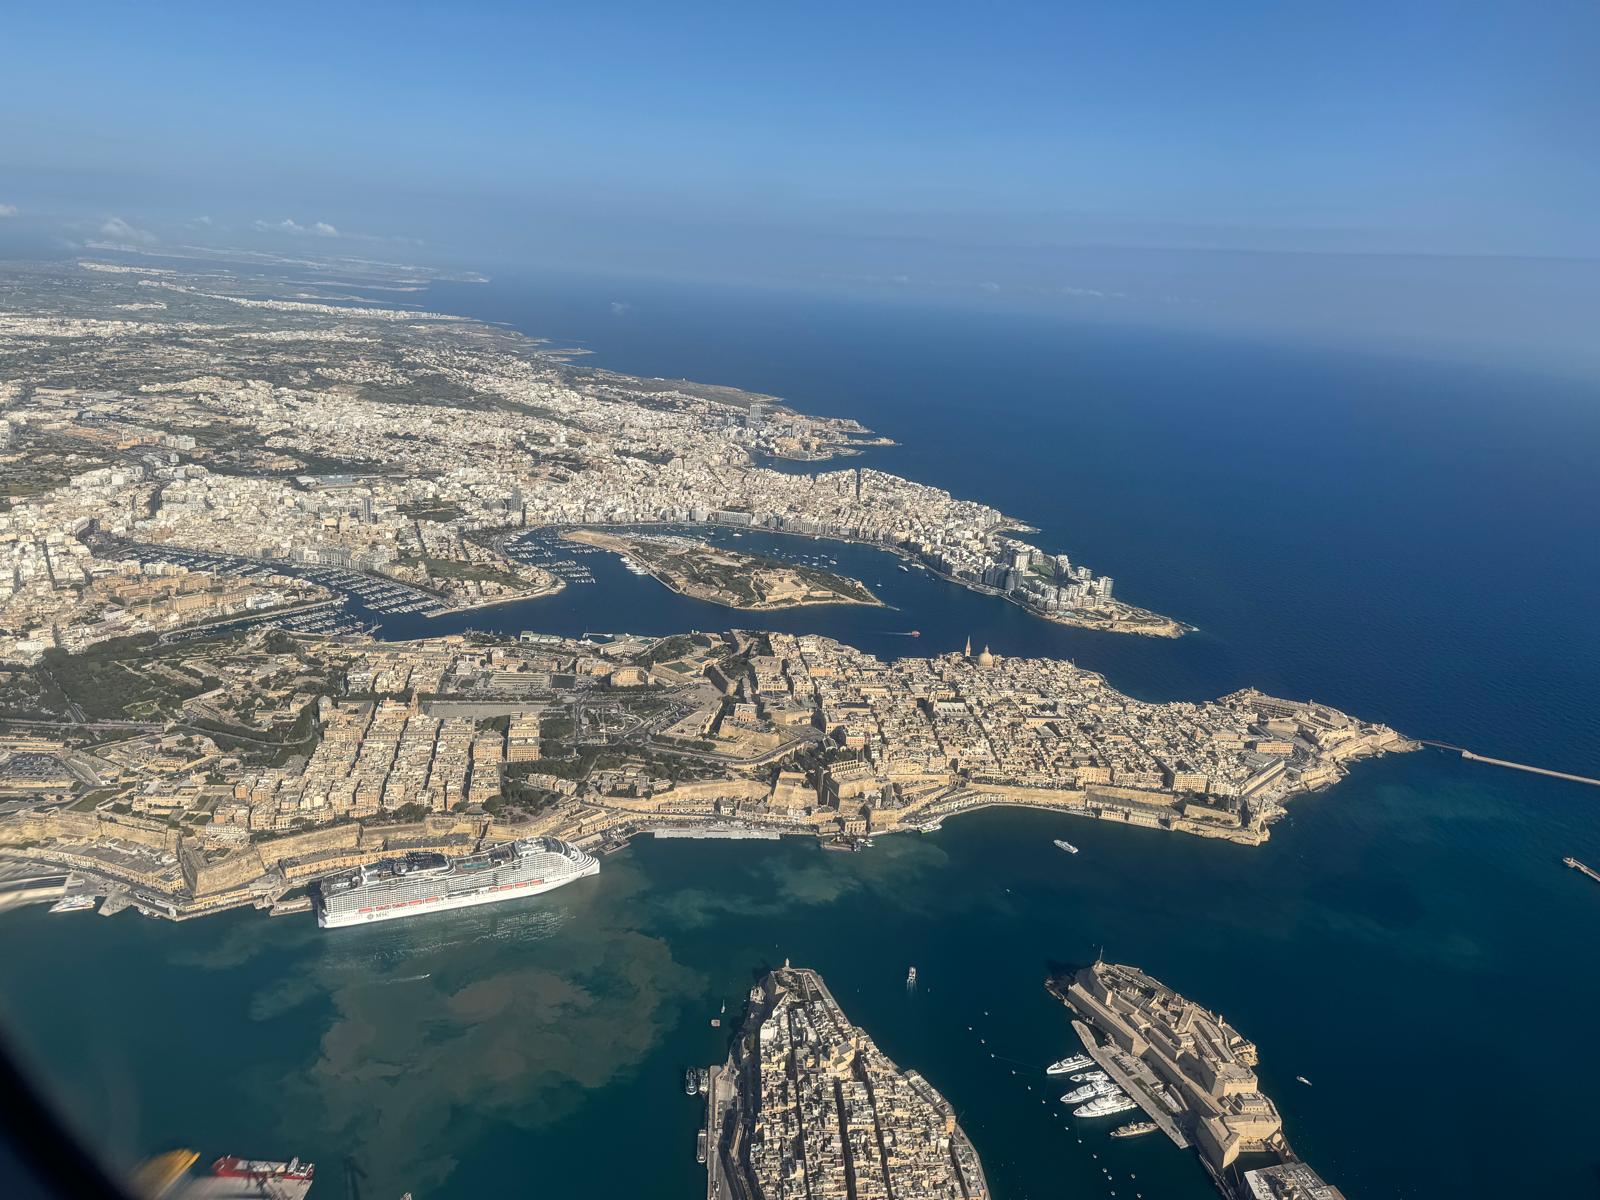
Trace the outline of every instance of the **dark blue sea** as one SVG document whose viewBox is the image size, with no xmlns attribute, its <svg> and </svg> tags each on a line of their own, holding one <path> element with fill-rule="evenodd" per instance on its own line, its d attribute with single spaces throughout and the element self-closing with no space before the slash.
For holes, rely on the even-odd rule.
<svg viewBox="0 0 1600 1200">
<path fill-rule="evenodd" d="M 1051 967 L 1106 957 L 1136 963 L 1224 1015 L 1260 1046 L 1262 1078 L 1297 1149 L 1351 1197 L 1600 1196 L 1600 1042 L 1593 1038 L 1600 886 L 1560 866 L 1563 854 L 1600 861 L 1600 790 L 1424 752 L 1367 763 L 1334 789 L 1298 801 L 1264 848 L 1236 847 L 1034 813 L 992 812 L 951 821 L 938 835 L 884 839 L 865 855 L 824 854 L 809 844 L 642 842 L 607 860 L 601 876 L 522 911 L 471 910 L 388 928 L 321 934 L 307 922 L 237 914 L 184 924 L 17 913 L 0 920 L 4 1016 L 70 1110 L 126 1160 L 172 1145 L 317 1159 L 336 1195 L 347 1159 L 364 1174 L 363 1195 L 696 1196 L 703 1187 L 681 1068 L 721 1057 L 726 1042 L 708 1021 L 783 957 L 820 968 L 848 1010 L 899 1063 L 925 1073 L 957 1106 L 999 1197 L 1204 1197 L 1213 1193 L 1193 1157 L 1152 1139 L 1116 1143 L 1067 1119 L 1039 1068 L 1072 1048 L 1065 1013 L 1041 988 Z M 1325 701 L 1420 736 L 1566 771 L 1599 776 L 1600 398 L 1593 382 L 1417 358 L 865 300 L 618 280 L 542 279 L 434 287 L 422 302 L 588 349 L 596 366 L 769 391 L 802 410 L 855 417 L 900 443 L 860 460 L 988 502 L 1040 529 L 1038 541 L 1115 576 L 1119 595 L 1200 627 L 1178 643 L 1072 631 L 911 571 L 873 550 L 784 537 L 747 537 L 743 546 L 834 558 L 894 606 L 745 615 L 683 599 L 594 555 L 595 582 L 542 601 L 384 628 L 386 637 L 474 628 L 649 632 L 756 626 L 825 632 L 886 656 L 950 651 L 968 637 L 1001 653 L 1069 656 L 1141 698 L 1201 698 L 1247 685 Z M 1049 845 L 1061 835 L 1083 848 L 1070 860 Z"/>
</svg>

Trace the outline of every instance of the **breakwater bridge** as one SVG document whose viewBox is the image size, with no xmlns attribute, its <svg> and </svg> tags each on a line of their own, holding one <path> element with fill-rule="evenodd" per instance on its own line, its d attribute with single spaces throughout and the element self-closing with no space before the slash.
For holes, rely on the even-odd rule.
<svg viewBox="0 0 1600 1200">
<path fill-rule="evenodd" d="M 1419 744 L 1456 752 L 1464 759 L 1568 781 L 1600 787 L 1600 779 L 1501 759 L 1478 754 L 1458 745 L 1425 739 L 1415 739 Z"/>
</svg>

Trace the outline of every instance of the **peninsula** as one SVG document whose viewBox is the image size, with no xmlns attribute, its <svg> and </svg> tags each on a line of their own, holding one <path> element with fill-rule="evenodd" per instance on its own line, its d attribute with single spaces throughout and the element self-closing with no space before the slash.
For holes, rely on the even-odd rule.
<svg viewBox="0 0 1600 1200">
<path fill-rule="evenodd" d="M 623 556 L 624 563 L 635 564 L 671 590 L 692 598 L 737 609 L 760 611 L 819 605 L 848 604 L 882 605 L 879 599 L 863 583 L 829 571 L 671 535 L 657 534 L 627 534 L 595 529 L 574 529 L 563 534 L 567 540 L 601 548 Z"/>
<path fill-rule="evenodd" d="M 268 614 L 163 640 L 148 635 L 46 654 L 39 664 L 0 677 L 0 855 L 25 870 L 75 872 L 78 891 L 179 919 L 247 904 L 269 909 L 324 876 L 411 849 L 462 855 L 508 839 L 549 835 L 603 852 L 637 835 L 812 836 L 829 845 L 863 847 L 877 834 L 937 828 L 944 818 L 992 805 L 1022 806 L 1253 845 L 1263 842 L 1291 796 L 1334 783 L 1357 758 L 1412 746 L 1393 731 L 1326 708 L 1243 691 L 1205 704 L 1136 702 L 1070 662 L 967 652 L 887 663 L 827 638 L 760 632 L 582 641 L 530 633 L 517 640 L 483 634 L 386 643 L 362 634 L 291 634 Z"/>
<path fill-rule="evenodd" d="M 708 1196 L 716 1200 L 886 1200 L 891 1197 L 915 1197 L 919 1200 L 988 1200 L 988 1187 L 979 1158 L 948 1102 L 918 1072 L 902 1070 L 849 1020 L 816 971 L 790 967 L 787 962 L 751 990 L 746 1018 L 724 1066 L 711 1072 L 707 1128 Z"/>
<path fill-rule="evenodd" d="M 1192 1145 L 1216 1184 L 1228 1200 L 1343 1200 L 1343 1194 L 1295 1156 L 1284 1134 L 1276 1105 L 1258 1089 L 1256 1047 L 1219 1016 L 1190 1001 L 1136 967 L 1100 961 L 1068 978 L 1050 980 L 1047 987 L 1079 1016 L 1072 1023 L 1086 1049 L 1113 1081 L 1179 1146 Z"/>
</svg>

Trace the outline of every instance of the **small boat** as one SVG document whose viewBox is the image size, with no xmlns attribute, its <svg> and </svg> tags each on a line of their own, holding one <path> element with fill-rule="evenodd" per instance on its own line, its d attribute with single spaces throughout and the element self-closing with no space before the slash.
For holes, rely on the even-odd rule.
<svg viewBox="0 0 1600 1200">
<path fill-rule="evenodd" d="M 1068 853 L 1073 854 L 1079 853 L 1079 849 L 1069 842 L 1062 839 L 1056 839 L 1052 842 L 1056 847 Z"/>
<path fill-rule="evenodd" d="M 1297 1081 L 1309 1087 L 1313 1086 L 1310 1080 L 1302 1075 L 1297 1075 L 1296 1077 Z"/>
<path fill-rule="evenodd" d="M 1155 1131 L 1158 1127 L 1154 1121 L 1138 1121 L 1127 1124 L 1111 1131 L 1110 1136 L 1114 1138 L 1124 1138 L 1140 1136 Z"/>
<path fill-rule="evenodd" d="M 909 970 L 906 979 L 906 986 L 908 990 L 915 988 L 917 981 L 917 969 L 913 965 Z"/>
</svg>

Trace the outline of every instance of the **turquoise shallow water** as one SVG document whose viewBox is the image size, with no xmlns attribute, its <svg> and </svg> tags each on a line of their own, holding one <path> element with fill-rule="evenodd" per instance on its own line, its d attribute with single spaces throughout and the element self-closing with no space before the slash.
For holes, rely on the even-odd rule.
<svg viewBox="0 0 1600 1200">
<path fill-rule="evenodd" d="M 987 812 L 951 822 L 939 835 L 883 839 L 866 855 L 825 854 L 808 843 L 637 843 L 588 880 L 531 907 L 455 913 L 389 928 L 322 934 L 309 921 L 238 914 L 183 925 L 15 912 L 0 920 L 0 1017 L 73 1113 L 124 1159 L 167 1146 L 314 1158 L 336 1177 L 347 1156 L 366 1174 L 365 1195 L 470 1196 L 565 1188 L 587 1196 L 696 1196 L 703 1177 L 692 1156 L 697 1107 L 681 1095 L 681 1068 L 722 1056 L 710 1017 L 783 956 L 820 968 L 847 1009 L 901 1064 L 923 1071 L 961 1111 L 1000 1197 L 1211 1195 L 1198 1164 L 1159 1141 L 1076 1140 L 1035 1070 L 1071 1046 L 1065 1015 L 1040 986 L 1049 964 L 1087 962 L 1101 945 L 1222 1012 L 1261 1047 L 1263 1078 L 1298 1149 L 1352 1196 L 1597 1195 L 1596 1044 L 1587 1034 L 1599 972 L 1593 952 L 1600 888 L 1558 865 L 1563 853 L 1600 860 L 1595 789 L 1497 770 L 1430 751 L 1367 763 L 1332 791 L 1300 800 L 1266 847 L 1242 848 L 1037 814 Z M 1599 486 L 1586 466 L 1600 435 L 1591 390 L 1567 381 L 989 317 L 619 283 L 438 290 L 427 302 L 594 344 L 605 366 L 776 390 L 804 408 L 853 414 L 904 442 L 873 461 L 998 504 L 1117 579 L 1122 594 L 1202 626 L 1177 644 L 1049 627 L 1007 604 L 899 570 L 867 549 L 828 548 L 898 608 L 817 610 L 752 618 L 684 600 L 595 556 L 597 585 L 459 622 L 504 628 L 671 630 L 757 624 L 830 633 L 885 655 L 952 650 L 968 633 L 1002 652 L 1068 655 L 1142 697 L 1209 696 L 1248 684 L 1329 701 L 1416 734 L 1572 770 L 1600 773 L 1596 709 Z M 459 625 L 431 621 L 384 632 L 446 632 Z M 1048 844 L 1063 833 L 1084 849 L 1071 859 Z M 915 963 L 923 986 L 908 998 L 902 981 Z"/>
</svg>

